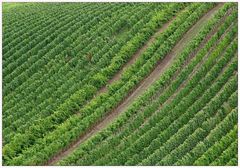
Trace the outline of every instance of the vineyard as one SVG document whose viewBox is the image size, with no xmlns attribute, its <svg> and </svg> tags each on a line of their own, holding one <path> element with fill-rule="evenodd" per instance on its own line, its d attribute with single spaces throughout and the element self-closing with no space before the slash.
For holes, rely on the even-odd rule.
<svg viewBox="0 0 240 168">
<path fill-rule="evenodd" d="M 213 165 L 238 165 L 238 110 L 237 106 L 238 94 L 237 90 L 238 46 L 238 12 L 237 3 L 176 3 L 23 3 L 9 7 L 7 3 L 3 3 L 3 70 L 3 111 L 2 115 L 3 165 L 107 165 L 111 166 L 116 165 L 179 165 Z"/>
</svg>

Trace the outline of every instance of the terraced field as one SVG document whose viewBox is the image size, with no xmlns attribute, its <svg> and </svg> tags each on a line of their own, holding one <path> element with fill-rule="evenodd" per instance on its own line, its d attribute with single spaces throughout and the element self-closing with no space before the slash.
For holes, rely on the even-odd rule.
<svg viewBox="0 0 240 168">
<path fill-rule="evenodd" d="M 238 165 L 238 144 L 237 74 L 238 58 L 238 14 L 237 3 L 29 3 L 10 6 L 4 2 L 3 7 L 3 128 L 3 165 L 215 165 Z"/>
</svg>

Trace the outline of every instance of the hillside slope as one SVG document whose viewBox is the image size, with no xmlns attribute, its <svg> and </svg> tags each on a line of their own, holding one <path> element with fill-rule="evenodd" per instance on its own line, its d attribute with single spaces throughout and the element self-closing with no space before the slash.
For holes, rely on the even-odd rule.
<svg viewBox="0 0 240 168">
<path fill-rule="evenodd" d="M 3 157 L 4 165 L 237 165 L 237 48 L 238 44 L 237 33 L 237 3 L 32 3 L 31 4 L 3 11 Z"/>
</svg>

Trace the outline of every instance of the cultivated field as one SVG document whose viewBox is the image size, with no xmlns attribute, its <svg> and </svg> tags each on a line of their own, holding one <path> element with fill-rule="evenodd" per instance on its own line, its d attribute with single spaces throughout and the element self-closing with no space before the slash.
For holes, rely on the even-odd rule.
<svg viewBox="0 0 240 168">
<path fill-rule="evenodd" d="M 3 128 L 3 165 L 237 165 L 238 161 L 237 149 L 238 143 L 237 135 L 238 131 L 237 124 L 238 111 L 237 107 L 238 19 L 237 3 L 21 3 L 9 4 L 4 2 L 3 7 Z"/>
</svg>

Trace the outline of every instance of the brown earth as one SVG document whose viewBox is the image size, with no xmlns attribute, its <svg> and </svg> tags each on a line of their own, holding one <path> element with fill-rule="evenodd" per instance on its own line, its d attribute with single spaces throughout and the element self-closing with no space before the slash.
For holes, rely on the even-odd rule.
<svg viewBox="0 0 240 168">
<path fill-rule="evenodd" d="M 140 95 L 152 84 L 155 82 L 164 71 L 164 69 L 170 65 L 175 57 L 182 51 L 187 44 L 199 31 L 203 27 L 203 23 L 207 22 L 223 4 L 219 4 L 208 12 L 199 20 L 198 20 L 196 24 L 192 26 L 179 42 L 176 44 L 170 53 L 166 55 L 164 59 L 160 60 L 155 68 L 148 77 L 147 77 L 141 82 L 137 88 L 133 90 L 129 96 L 124 100 L 113 110 L 104 118 L 95 125 L 87 132 L 83 135 L 79 137 L 79 139 L 71 144 L 65 149 L 49 160 L 45 165 L 52 165 L 57 162 L 70 153 L 78 146 L 83 142 L 102 129 L 111 122 L 122 112 Z M 114 81 L 119 79 L 124 69 L 134 63 L 137 58 L 141 53 L 145 51 L 148 46 L 153 42 L 157 35 L 164 31 L 170 23 L 167 23 L 156 33 L 150 39 L 142 48 L 137 51 L 130 60 L 109 82 L 109 84 Z M 102 88 L 99 92 L 103 92 L 107 90 L 106 88 Z"/>
<path fill-rule="evenodd" d="M 146 50 L 155 40 L 169 25 L 176 17 L 175 15 L 170 21 L 165 24 L 151 37 L 150 38 L 146 43 L 146 44 L 142 45 L 144 46 L 138 50 L 130 59 L 121 69 L 122 70 L 120 70 L 109 80 L 107 84 L 98 91 L 97 95 L 103 92 L 106 92 L 107 90 L 107 85 L 108 85 L 112 84 L 114 81 L 119 80 L 121 76 L 125 69 L 129 67 L 130 65 L 134 64 L 138 57 L 146 51 Z"/>
<path fill-rule="evenodd" d="M 187 83 L 194 75 L 195 74 L 196 74 L 198 70 L 206 60 L 210 54 L 221 40 L 222 40 L 228 31 L 229 30 L 234 26 L 232 25 L 230 26 L 229 26 L 227 30 L 225 32 L 215 44 L 211 47 L 209 51 L 203 58 L 200 63 L 198 63 L 194 69 L 188 77 L 179 87 L 176 92 L 175 91 L 173 95 L 171 95 L 171 96 L 164 104 L 166 103 L 167 104 L 168 102 L 173 100 L 174 98 L 178 93 Z M 187 63 L 190 62 L 190 61 L 197 52 L 198 51 L 203 48 L 206 42 L 211 38 L 213 34 L 217 31 L 218 27 L 219 26 L 223 23 L 226 17 L 229 16 L 232 10 L 229 10 L 227 14 L 226 16 L 225 14 L 225 18 L 224 16 L 221 21 L 216 27 L 207 37 L 200 45 L 199 47 L 189 59 L 188 61 L 187 59 Z"/>
</svg>

